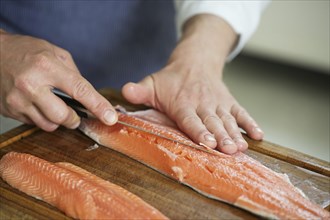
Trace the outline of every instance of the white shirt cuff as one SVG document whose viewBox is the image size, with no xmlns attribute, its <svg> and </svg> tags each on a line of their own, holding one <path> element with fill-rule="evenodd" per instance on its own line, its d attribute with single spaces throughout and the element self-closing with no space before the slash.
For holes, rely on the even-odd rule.
<svg viewBox="0 0 330 220">
<path fill-rule="evenodd" d="M 237 44 L 228 56 L 227 61 L 232 60 L 243 48 L 246 43 L 250 38 L 255 31 L 259 23 L 260 17 L 263 10 L 265 9 L 269 2 L 269 0 L 249 1 L 232 1 L 222 0 L 213 1 L 201 0 L 197 1 L 181 0 L 175 0 L 175 4 L 177 13 L 176 21 L 177 29 L 179 36 L 181 36 L 182 27 L 187 20 L 192 17 L 198 14 L 212 14 L 220 17 L 226 21 L 233 29 L 237 33 L 239 37 Z"/>
</svg>

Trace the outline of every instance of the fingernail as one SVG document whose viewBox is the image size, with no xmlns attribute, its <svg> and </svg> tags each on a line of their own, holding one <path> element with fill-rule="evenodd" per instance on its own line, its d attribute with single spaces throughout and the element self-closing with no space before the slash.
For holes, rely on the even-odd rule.
<svg viewBox="0 0 330 220">
<path fill-rule="evenodd" d="M 209 134 L 208 134 L 204 135 L 204 137 L 205 141 L 216 142 L 216 140 L 213 135 Z"/>
<path fill-rule="evenodd" d="M 116 121 L 116 113 L 112 110 L 107 110 L 104 114 L 103 116 L 105 121 L 106 121 L 107 124 L 111 125 L 115 123 Z"/>
<path fill-rule="evenodd" d="M 233 141 L 229 139 L 225 139 L 222 143 L 223 144 L 220 148 L 220 152 L 221 151 L 227 154 L 233 154 L 237 152 L 238 148 L 234 143 Z"/>
<path fill-rule="evenodd" d="M 235 143 L 233 141 L 229 139 L 225 139 L 223 142 L 223 146 L 226 145 L 232 145 Z"/>
<path fill-rule="evenodd" d="M 236 144 L 240 150 L 246 150 L 246 147 L 247 149 L 248 144 L 244 139 L 240 138 L 236 138 L 235 141 Z"/>
</svg>

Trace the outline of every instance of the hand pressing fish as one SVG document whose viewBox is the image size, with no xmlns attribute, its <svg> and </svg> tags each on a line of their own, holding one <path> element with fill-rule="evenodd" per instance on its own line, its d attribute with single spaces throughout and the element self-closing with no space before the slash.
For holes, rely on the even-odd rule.
<svg viewBox="0 0 330 220">
<path fill-rule="evenodd" d="M 118 123 L 112 126 L 107 126 L 97 120 L 91 119 L 84 119 L 81 124 L 80 129 L 87 135 L 100 144 L 123 153 L 168 176 L 175 179 L 208 197 L 229 203 L 264 217 L 279 219 L 330 219 L 330 213 L 307 199 L 300 190 L 292 185 L 286 175 L 275 172 L 243 153 L 237 153 L 232 156 L 215 151 L 211 153 L 197 149 L 198 145 L 194 148 L 181 144 L 196 145 L 175 127 L 164 115 L 153 110 L 146 111 L 119 113 L 119 120 L 133 126 L 129 127 Z M 142 130 L 132 128 L 139 126 Z M 144 133 L 145 129 L 152 133 Z M 162 138 L 152 134 L 159 134 Z M 170 141 L 169 139 L 176 140 L 176 142 Z"/>
<path fill-rule="evenodd" d="M 81 168 L 69 163 L 64 162 L 52 163 L 31 155 L 22 153 L 10 152 L 3 156 L 0 162 L 0 175 L 3 180 L 13 187 L 18 189 L 38 199 L 40 199 L 56 207 L 71 217 L 81 219 L 169 219 L 156 209 L 145 202 L 140 198 L 117 185 L 113 184 L 98 177 Z"/>
</svg>

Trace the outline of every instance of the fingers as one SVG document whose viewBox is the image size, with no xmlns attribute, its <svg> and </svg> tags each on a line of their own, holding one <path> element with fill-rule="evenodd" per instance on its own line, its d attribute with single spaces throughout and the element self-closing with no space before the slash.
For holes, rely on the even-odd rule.
<svg viewBox="0 0 330 220">
<path fill-rule="evenodd" d="M 32 104 L 28 99 L 24 99 L 22 95 L 15 93 L 10 96 L 7 100 L 7 102 L 11 108 L 16 110 L 9 112 L 11 111 L 6 110 L 7 114 L 6 115 L 28 124 L 35 124 L 39 127 L 46 131 L 53 131 L 60 125 L 66 126 L 71 129 L 74 129 L 78 127 L 80 123 L 80 119 L 74 111 L 70 108 L 61 100 L 51 93 L 49 88 L 46 87 L 42 90 L 45 90 L 37 92 L 41 95 L 36 96 Z"/>
<path fill-rule="evenodd" d="M 236 121 L 235 117 L 234 117 L 229 112 L 222 108 L 218 108 L 216 112 L 217 112 L 217 114 L 223 123 L 223 126 L 227 133 L 227 137 L 224 138 L 226 139 L 222 139 L 222 141 L 218 147 L 219 148 L 223 150 L 224 152 L 229 151 L 233 152 L 238 151 L 244 151 L 247 149 L 248 145 L 247 143 L 242 136 L 241 132 Z"/>
<path fill-rule="evenodd" d="M 42 87 L 38 92 L 38 94 L 42 94 L 43 95 L 38 95 L 34 98 L 34 102 L 35 104 L 38 108 L 43 110 L 43 115 L 50 121 L 55 124 L 64 126 L 71 129 L 74 129 L 78 127 L 80 123 L 80 119 L 76 112 L 74 111 L 64 103 L 64 102 L 54 95 L 48 87 Z"/>
<path fill-rule="evenodd" d="M 52 122 L 47 119 L 42 113 L 39 109 L 32 105 L 27 109 L 25 114 L 29 117 L 29 119 L 33 121 L 35 125 L 36 125 L 42 129 L 49 132 L 53 131 L 57 129 L 59 125 Z"/>
<path fill-rule="evenodd" d="M 220 107 L 214 108 L 207 106 L 196 108 L 190 107 L 186 104 L 175 113 L 174 119 L 177 123 L 180 129 L 191 137 L 194 142 L 198 143 L 202 143 L 212 148 L 216 148 L 220 151 L 227 154 L 233 154 L 239 151 L 244 151 L 248 148 L 248 144 L 242 136 L 239 126 L 246 130 L 249 136 L 257 140 L 263 139 L 263 133 L 246 111 L 237 105 L 234 105 L 232 112 Z"/>
<path fill-rule="evenodd" d="M 103 96 L 99 94 L 89 82 L 80 75 L 73 71 L 67 69 L 67 75 L 66 79 L 58 79 L 55 83 L 56 87 L 60 89 L 82 104 L 98 118 L 104 123 L 108 125 L 112 125 L 116 123 L 118 118 L 117 114 L 115 110 L 111 104 Z"/>
<path fill-rule="evenodd" d="M 80 120 L 76 113 L 61 100 L 51 93 L 51 89 L 55 87 L 60 89 L 79 101 L 103 122 L 110 125 L 115 123 L 117 119 L 117 115 L 111 104 L 95 90 L 89 82 L 81 76 L 70 54 L 65 50 L 55 46 L 46 41 L 36 38 L 17 35 L 13 35 L 3 44 L 0 51 L 2 59 L 0 75 L 1 81 L 0 91 L 1 95 L 0 104 L 1 106 L 0 113 L 24 122 L 33 123 L 47 131 L 55 130 L 59 125 L 63 125 L 69 128 L 76 128 L 79 124 Z"/>
<path fill-rule="evenodd" d="M 80 102 L 98 118 L 105 124 L 112 125 L 116 123 L 117 119 L 117 114 L 115 110 L 111 104 L 104 97 L 100 95 L 88 81 L 81 76 L 72 58 L 70 53 L 63 49 L 58 47 L 54 47 L 54 52 L 57 58 L 64 66 L 59 70 L 67 73 L 66 75 L 66 79 L 60 78 L 58 80 L 57 88 L 61 89 L 67 93 L 75 99 Z M 68 127 L 76 127 L 77 123 L 79 125 L 77 120 L 78 116 L 74 113 L 68 114 L 68 110 L 66 112 L 63 105 L 58 107 L 58 112 L 63 113 L 57 117 L 57 120 L 62 120 L 70 115 L 71 115 L 71 119 L 64 120 L 62 124 Z"/>
<path fill-rule="evenodd" d="M 260 140 L 263 138 L 264 134 L 264 133 L 260 128 L 255 121 L 248 113 L 245 109 L 240 106 L 240 105 L 237 104 L 233 106 L 231 111 L 232 115 L 236 118 L 237 122 L 238 125 L 247 132 L 248 136 L 256 140 Z"/>
<path fill-rule="evenodd" d="M 122 89 L 122 93 L 125 98 L 130 102 L 134 104 L 143 104 L 149 106 L 155 106 L 155 102 L 153 85 L 153 81 L 152 76 L 148 76 L 138 83 L 134 83 L 130 82 L 124 85 Z"/>
<path fill-rule="evenodd" d="M 215 139 L 213 135 L 205 126 L 201 120 L 196 113 L 195 109 L 193 107 L 189 107 L 189 105 L 185 105 L 183 104 L 181 108 L 180 108 L 175 112 L 173 116 L 179 128 L 193 139 L 193 141 L 197 143 L 201 143 L 209 147 L 214 148 L 215 148 L 217 144 Z"/>
<path fill-rule="evenodd" d="M 6 98 L 7 106 L 1 106 L 4 108 L 1 108 L 2 112 L 1 112 L 4 116 L 8 116 L 9 117 L 14 118 L 24 123 L 31 124 L 35 124 L 39 127 L 46 131 L 54 131 L 58 126 L 58 125 L 48 120 L 43 114 L 40 110 L 21 94 L 18 93 L 20 92 L 15 92 L 11 94 Z"/>
<path fill-rule="evenodd" d="M 134 104 L 147 104 L 149 101 L 149 94 L 148 90 L 144 87 L 140 85 L 135 83 L 130 82 L 126 84 L 125 84 L 122 89 L 122 93 L 126 100 Z"/>
<path fill-rule="evenodd" d="M 254 121 L 247 113 L 242 110 L 239 105 L 234 103 L 231 108 L 226 108 L 223 106 L 231 106 L 218 104 L 218 107 L 214 106 L 214 100 L 208 102 L 212 104 L 208 104 L 203 100 L 197 108 L 190 102 L 183 103 L 185 99 L 184 99 L 177 103 L 175 109 L 167 112 L 172 119 L 177 123 L 178 127 L 192 139 L 195 143 L 201 143 L 212 148 L 216 148 L 222 152 L 229 154 L 233 154 L 239 151 L 244 151 L 248 148 L 248 144 L 243 137 L 241 133 L 240 127 L 247 131 L 250 137 L 257 139 L 261 139 L 262 135 L 256 131 L 259 130 Z M 156 98 L 156 93 L 153 84 L 153 78 L 149 76 L 137 84 L 135 83 L 128 83 L 123 87 L 122 92 L 125 98 L 129 101 L 135 104 L 144 104 L 152 106 L 162 111 L 162 106 L 158 104 L 160 102 Z"/>
<path fill-rule="evenodd" d="M 241 107 L 237 104 L 234 104 L 230 112 L 224 108 L 218 107 L 215 112 L 207 108 L 202 108 L 198 110 L 198 114 L 202 120 L 206 128 L 212 133 L 213 133 L 217 141 L 217 148 L 221 151 L 228 154 L 232 154 L 238 151 L 244 151 L 248 148 L 248 144 L 242 136 L 241 132 L 239 127 L 243 128 L 248 134 L 252 138 L 256 140 L 261 140 L 263 137 L 263 133 L 256 123 L 248 113 Z"/>
<path fill-rule="evenodd" d="M 98 118 L 105 124 L 112 125 L 116 123 L 117 119 L 117 114 L 115 110 L 108 100 L 101 96 L 87 80 L 81 76 L 70 54 L 65 50 L 64 50 L 55 46 L 52 48 L 57 59 L 53 61 L 56 67 L 56 71 L 53 71 L 56 76 L 53 80 L 52 85 L 57 88 L 61 89 L 73 98 L 80 102 Z M 57 105 L 56 109 L 51 111 L 50 113 L 46 112 L 48 118 L 55 122 L 70 128 L 76 128 L 79 124 L 79 119 L 75 112 L 71 109 L 65 106 L 63 102 L 58 99 L 52 99 Z M 44 96 L 37 102 L 39 107 L 46 110 L 50 107 L 43 103 L 45 103 L 47 96 Z M 48 94 L 48 98 L 50 98 L 52 94 Z"/>
<path fill-rule="evenodd" d="M 201 118 L 203 123 L 209 132 L 213 134 L 216 140 L 216 145 L 217 149 L 224 153 L 231 154 L 236 153 L 238 149 L 231 137 L 228 134 L 224 126 L 224 122 L 220 119 L 218 115 L 215 114 L 215 110 L 211 111 L 210 109 L 204 107 L 204 108 L 198 110 L 199 117 Z"/>
</svg>

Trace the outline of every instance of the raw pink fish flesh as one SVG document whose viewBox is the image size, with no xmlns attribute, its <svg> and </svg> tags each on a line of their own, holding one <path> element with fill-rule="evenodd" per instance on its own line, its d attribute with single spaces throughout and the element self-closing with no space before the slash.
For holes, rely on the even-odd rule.
<svg viewBox="0 0 330 220">
<path fill-rule="evenodd" d="M 56 207 L 61 210 L 70 217 L 81 219 L 169 219 L 156 209 L 145 202 L 140 198 L 117 185 L 113 184 L 98 177 L 81 168 L 69 163 L 64 162 L 52 163 L 31 155 L 22 153 L 9 152 L 0 159 L 0 175 L 3 180 L 13 187 L 29 195 L 42 200 Z"/>
<path fill-rule="evenodd" d="M 330 215 L 328 211 L 310 201 L 302 194 L 300 190 L 292 185 L 286 175 L 275 172 L 243 153 L 238 153 L 232 156 L 215 151 L 211 154 L 180 144 L 156 136 L 118 123 L 112 126 L 107 126 L 95 119 L 86 119 L 81 123 L 80 130 L 100 144 L 120 152 L 143 163 L 152 168 L 190 187 L 208 197 L 226 202 L 264 217 L 279 219 L 330 219 Z M 119 113 L 119 120 L 127 123 L 178 141 L 182 143 L 195 144 L 175 127 L 173 123 L 164 115 L 153 110 L 145 110 L 147 111 Z"/>
</svg>

